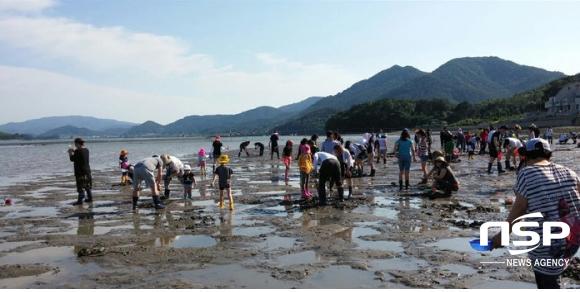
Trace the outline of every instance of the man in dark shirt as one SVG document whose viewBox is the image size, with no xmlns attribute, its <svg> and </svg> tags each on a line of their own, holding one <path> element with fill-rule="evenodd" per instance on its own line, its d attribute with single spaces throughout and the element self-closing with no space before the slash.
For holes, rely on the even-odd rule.
<svg viewBox="0 0 580 292">
<path fill-rule="evenodd" d="M 74 163 L 74 172 L 76 180 L 76 184 L 78 193 L 78 200 L 72 205 L 82 205 L 84 197 L 86 192 L 87 197 L 84 201 L 88 203 L 92 203 L 92 182 L 91 171 L 89 161 L 89 151 L 84 145 L 84 140 L 80 138 L 77 138 L 74 140 L 75 148 L 69 148 L 68 152 L 70 160 Z"/>
<path fill-rule="evenodd" d="M 273 154 L 276 153 L 277 157 L 277 159 L 280 159 L 279 152 L 278 144 L 279 136 L 277 132 L 275 132 L 275 133 L 271 135 L 270 140 L 271 158 L 272 161 L 273 159 Z"/>
<path fill-rule="evenodd" d="M 255 149 L 259 149 L 259 156 L 263 156 L 264 152 L 264 148 L 265 148 L 264 144 L 260 143 L 261 142 L 256 142 L 255 144 L 254 142 L 255 148 Z"/>
<path fill-rule="evenodd" d="M 250 143 L 250 141 L 245 141 L 240 144 L 240 150 L 238 154 L 238 157 L 240 157 L 242 152 L 245 152 L 249 158 L 250 155 L 247 149 L 247 145 L 248 147 Z"/>
<path fill-rule="evenodd" d="M 501 152 L 501 144 L 502 138 L 507 130 L 507 126 L 501 126 L 499 130 L 494 132 L 491 137 L 489 148 L 490 160 L 488 164 L 488 174 L 491 174 L 491 170 L 494 162 L 497 158 L 497 166 L 498 174 L 506 172 L 502 168 L 500 156 Z"/>
</svg>

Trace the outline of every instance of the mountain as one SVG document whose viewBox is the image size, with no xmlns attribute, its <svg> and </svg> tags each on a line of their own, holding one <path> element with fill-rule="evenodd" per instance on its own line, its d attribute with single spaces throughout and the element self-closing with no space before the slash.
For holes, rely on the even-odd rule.
<svg viewBox="0 0 580 292">
<path fill-rule="evenodd" d="M 269 130 L 269 126 L 280 122 L 285 119 L 292 117 L 322 99 L 322 97 L 310 97 L 302 101 L 277 108 L 265 106 L 252 109 L 238 114 L 228 115 L 195 115 L 187 116 L 183 118 L 164 126 L 151 121 L 145 123 L 134 127 L 127 131 L 125 135 L 130 137 L 145 136 L 154 136 L 158 135 L 163 136 L 200 135 L 228 134 L 239 135 L 258 135 L 267 134 Z"/>
<path fill-rule="evenodd" d="M 145 123 L 135 126 L 129 129 L 124 135 L 125 136 L 132 137 L 141 136 L 157 136 L 162 134 L 163 132 L 164 126 L 153 121 L 146 121 Z"/>
<path fill-rule="evenodd" d="M 63 127 L 59 127 L 48 131 L 41 134 L 37 135 L 38 138 L 67 138 L 79 136 L 84 137 L 104 136 L 104 132 L 92 130 L 84 127 L 64 126 Z"/>
<path fill-rule="evenodd" d="M 75 127 L 79 126 L 94 131 L 103 131 L 114 128 L 126 130 L 136 125 L 137 124 L 109 119 L 103 119 L 85 116 L 60 116 L 58 117 L 50 117 L 28 120 L 23 122 L 11 123 L 0 125 L 0 131 L 11 133 L 17 133 L 33 135 L 39 135 L 54 129 L 66 126 L 71 126 Z"/>
<path fill-rule="evenodd" d="M 566 76 L 560 72 L 553 72 L 534 67 L 521 65 L 496 57 L 466 57 L 451 60 L 441 66 L 431 73 L 411 81 L 402 86 L 382 95 L 382 98 L 417 99 L 446 98 L 456 102 L 467 101 L 476 102 L 484 99 L 509 97 L 517 93 L 535 88 L 551 81 Z"/>
<path fill-rule="evenodd" d="M 469 126 L 494 123 L 505 123 L 510 120 L 509 125 L 516 123 L 547 122 L 547 114 L 544 107 L 546 100 L 555 95 L 565 86 L 580 81 L 580 74 L 572 76 L 567 76 L 542 85 L 534 89 L 518 93 L 508 98 L 498 98 L 488 99 L 473 103 L 465 101 L 458 104 L 451 103 L 448 99 L 431 99 L 427 100 L 415 99 L 384 99 L 355 106 L 346 111 L 337 113 L 327 120 L 326 129 L 338 130 L 347 133 L 358 133 L 365 131 L 384 129 L 390 131 L 404 128 L 425 127 L 439 127 L 443 125 Z M 562 114 L 557 122 L 561 125 L 565 124 L 572 125 L 575 120 L 565 120 Z M 374 122 L 369 124 L 369 120 Z"/>
<path fill-rule="evenodd" d="M 320 100 L 324 98 L 322 97 L 318 97 L 314 96 L 305 99 L 299 102 L 279 107 L 278 108 L 279 110 L 291 113 L 295 113 L 303 111 L 307 108 L 311 106 Z"/>
<path fill-rule="evenodd" d="M 284 133 L 302 133 L 323 132 L 326 120 L 338 112 L 347 110 L 354 105 L 384 99 L 421 99 L 425 100 L 441 98 L 454 102 L 470 101 L 475 102 L 491 98 L 505 98 L 520 92 L 532 89 L 554 80 L 566 76 L 560 72 L 553 72 L 534 67 L 521 65 L 496 57 L 467 57 L 450 60 L 431 73 L 425 73 L 409 66 L 405 67 L 395 66 L 383 71 L 368 79 L 356 83 L 346 90 L 336 95 L 327 97 L 321 100 L 301 113 L 297 118 L 289 119 L 280 124 L 273 127 Z"/>
<path fill-rule="evenodd" d="M 245 135 L 254 134 L 261 134 L 266 133 L 267 128 L 264 128 L 265 125 L 270 125 L 288 116 L 288 113 L 279 109 L 271 107 L 261 107 L 233 115 L 209 115 L 203 116 L 195 115 L 186 117 L 165 126 L 163 132 L 167 135 L 208 134 L 223 133 L 232 133 Z"/>
<path fill-rule="evenodd" d="M 326 97 L 320 100 L 305 110 L 296 118 L 287 120 L 282 124 L 275 127 L 280 131 L 286 133 L 307 132 L 320 132 L 328 118 L 339 111 L 347 109 L 354 105 L 363 103 L 381 98 L 382 95 L 405 84 L 410 81 L 428 74 L 410 66 L 401 66 L 395 65 L 378 73 L 367 79 L 357 82 L 345 90 L 335 95 Z"/>
</svg>

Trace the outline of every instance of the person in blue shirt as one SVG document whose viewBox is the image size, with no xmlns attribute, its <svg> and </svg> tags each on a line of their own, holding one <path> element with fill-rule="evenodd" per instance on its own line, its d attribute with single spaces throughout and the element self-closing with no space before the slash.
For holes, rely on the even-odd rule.
<svg viewBox="0 0 580 292">
<path fill-rule="evenodd" d="M 410 136 L 408 129 L 404 129 L 401 134 L 401 138 L 396 141 L 395 146 L 395 154 L 398 159 L 400 173 L 399 174 L 399 187 L 401 191 L 403 188 L 403 175 L 405 178 L 405 189 L 409 189 L 409 174 L 411 163 L 411 159 L 416 163 L 415 147 L 413 142 Z"/>
</svg>

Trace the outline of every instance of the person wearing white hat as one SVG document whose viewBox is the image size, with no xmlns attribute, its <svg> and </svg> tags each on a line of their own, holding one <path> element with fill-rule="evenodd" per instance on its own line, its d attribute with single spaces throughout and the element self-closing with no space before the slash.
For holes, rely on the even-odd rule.
<svg viewBox="0 0 580 292">
<path fill-rule="evenodd" d="M 516 197 L 515 201 L 506 220 L 510 225 L 509 232 L 511 232 L 511 225 L 522 216 L 529 214 L 525 221 L 536 225 L 525 230 L 528 232 L 535 232 L 539 237 L 539 244 L 527 253 L 531 261 L 538 289 L 556 289 L 560 288 L 559 280 L 561 275 L 566 269 L 577 251 L 580 244 L 580 178 L 573 170 L 550 161 L 552 154 L 549 142 L 540 138 L 532 138 L 525 144 L 525 153 L 527 161 L 526 167 L 522 168 L 518 174 L 514 190 Z M 544 225 L 549 222 L 564 222 L 570 227 L 570 233 L 568 237 L 549 238 L 543 233 Z M 502 247 L 502 232 L 493 237 L 493 248 Z M 550 244 L 543 245 L 547 240 Z M 557 264 L 545 264 L 548 262 Z"/>
<path fill-rule="evenodd" d="M 173 177 L 176 176 L 179 180 L 183 174 L 184 170 L 184 165 L 181 160 L 174 156 L 166 154 L 159 156 L 163 162 L 166 169 L 164 180 L 164 197 L 161 199 L 168 199 L 170 196 L 170 190 L 169 186 Z"/>
<path fill-rule="evenodd" d="M 184 199 L 188 199 L 191 200 L 192 198 L 192 187 L 195 187 L 196 185 L 195 177 L 190 165 L 185 165 L 184 168 L 184 172 L 181 178 L 182 183 L 184 188 Z"/>
</svg>

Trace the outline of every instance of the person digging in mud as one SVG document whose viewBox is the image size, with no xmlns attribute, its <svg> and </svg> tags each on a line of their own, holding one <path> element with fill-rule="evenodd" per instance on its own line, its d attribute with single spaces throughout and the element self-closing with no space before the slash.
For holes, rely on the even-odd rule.
<svg viewBox="0 0 580 292">
<path fill-rule="evenodd" d="M 218 180 L 219 192 L 219 203 L 218 207 L 223 210 L 224 206 L 224 191 L 226 191 L 228 196 L 229 202 L 229 209 L 232 210 L 234 209 L 234 202 L 231 190 L 231 178 L 233 174 L 233 170 L 226 165 L 229 163 L 229 158 L 227 154 L 222 154 L 218 159 L 219 166 L 215 170 L 213 179 L 210 185 L 212 188 L 215 184 L 216 180 Z"/>
<path fill-rule="evenodd" d="M 447 161 L 443 157 L 439 156 L 434 161 L 434 167 L 430 173 L 433 178 L 433 185 L 432 183 L 431 191 L 424 194 L 431 199 L 451 196 L 453 191 L 458 191 L 459 187 L 458 181 Z"/>
<path fill-rule="evenodd" d="M 70 161 L 73 162 L 74 168 L 74 173 L 75 177 L 78 196 L 77 201 L 72 205 L 83 205 L 83 198 L 85 202 L 90 203 L 93 201 L 92 194 L 92 179 L 91 170 L 89 162 L 89 150 L 85 146 L 85 141 L 79 137 L 74 140 L 75 148 L 70 147 L 68 151 Z M 85 191 L 86 193 L 86 200 L 85 197 Z"/>
<path fill-rule="evenodd" d="M 163 162 L 166 169 L 166 173 L 164 177 L 164 195 L 163 199 L 169 199 L 170 195 L 170 189 L 169 187 L 172 179 L 175 175 L 180 181 L 184 171 L 184 164 L 177 157 L 166 154 L 164 154 L 160 157 Z"/>
<path fill-rule="evenodd" d="M 164 167 L 164 161 L 159 157 L 159 156 L 146 158 L 136 163 L 133 168 L 133 187 L 132 206 L 133 210 L 136 210 L 138 202 L 142 182 L 145 181 L 146 185 L 151 189 L 152 197 L 155 209 L 164 209 L 165 207 L 161 202 L 159 196 L 160 189 L 160 184 L 162 177 L 162 171 Z"/>
<path fill-rule="evenodd" d="M 243 141 L 239 146 L 239 150 L 238 157 L 240 157 L 242 152 L 245 152 L 248 157 L 250 156 L 249 151 L 248 153 L 247 147 L 249 146 L 250 142 L 251 141 Z"/>
<path fill-rule="evenodd" d="M 346 180 L 348 187 L 349 192 L 348 197 L 350 199 L 352 195 L 352 189 L 353 191 L 352 182 L 352 170 L 354 166 L 354 161 L 349 151 L 348 151 L 341 145 L 336 145 L 334 149 L 337 157 L 340 164 L 341 172 L 341 179 Z"/>
<path fill-rule="evenodd" d="M 264 149 L 265 147 L 263 143 L 257 142 L 255 144 L 254 142 L 255 149 L 258 150 L 259 150 L 259 156 L 262 157 L 264 153 Z"/>
<path fill-rule="evenodd" d="M 516 170 L 516 157 L 520 155 L 518 149 L 523 146 L 522 142 L 519 139 L 515 138 L 506 138 L 503 145 L 506 150 L 505 165 L 506 170 L 508 170 L 512 171 Z M 509 163 L 513 160 L 513 166 Z"/>
<path fill-rule="evenodd" d="M 508 243 L 501 238 L 508 239 L 511 226 L 517 218 L 527 214 L 540 213 L 538 218 L 531 217 L 525 220 L 538 224 L 534 228 L 527 231 L 535 231 L 539 236 L 540 244 L 528 252 L 528 256 L 531 261 L 538 289 L 560 289 L 560 276 L 568 267 L 568 260 L 574 257 L 580 243 L 580 179 L 574 171 L 566 167 L 554 163 L 550 161 L 552 154 L 549 142 L 540 138 L 529 139 L 525 146 L 527 161 L 527 166 L 519 172 L 514 189 L 516 196 L 515 201 L 506 220 L 510 225 L 508 234 L 497 233 L 492 240 L 492 249 L 499 248 Z M 565 222 L 570 228 L 570 235 L 565 238 L 552 238 L 549 245 L 544 245 L 545 235 L 542 231 L 544 222 Z M 542 264 L 545 260 L 558 261 L 554 264 Z"/>
<path fill-rule="evenodd" d="M 314 155 L 314 163 L 315 172 L 319 174 L 318 190 L 319 202 L 319 206 L 326 206 L 327 202 L 326 189 L 326 183 L 330 181 L 330 188 L 335 184 L 337 185 L 338 193 L 338 199 L 343 202 L 344 198 L 344 190 L 342 185 L 341 170 L 340 163 L 337 157 L 331 154 L 324 152 L 319 152 Z"/>
<path fill-rule="evenodd" d="M 490 138 L 489 148 L 490 160 L 489 160 L 487 173 L 491 175 L 492 171 L 493 164 L 497 159 L 497 166 L 498 174 L 501 174 L 505 172 L 502 168 L 500 154 L 501 156 L 501 138 L 505 133 L 508 128 L 504 125 L 505 126 L 501 126 L 499 130 L 490 132 L 491 137 Z"/>
</svg>

